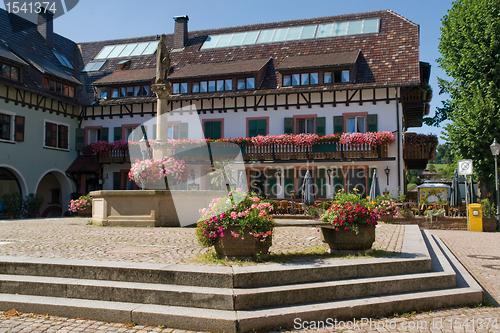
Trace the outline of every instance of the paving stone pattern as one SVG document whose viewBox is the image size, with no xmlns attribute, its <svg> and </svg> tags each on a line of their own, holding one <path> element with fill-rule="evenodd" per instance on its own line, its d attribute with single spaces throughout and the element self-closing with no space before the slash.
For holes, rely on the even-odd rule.
<svg viewBox="0 0 500 333">
<path fill-rule="evenodd" d="M 0 221 L 0 255 L 94 260 L 144 262 L 161 263 L 187 263 L 194 264 L 199 263 L 196 259 L 209 250 L 200 246 L 197 241 L 194 228 L 145 228 L 123 227 L 103 227 L 87 225 L 88 219 L 82 218 L 67 218 L 65 219 L 36 219 L 32 220 Z M 286 253 L 309 250 L 322 245 L 318 229 L 313 226 L 305 227 L 276 227 L 273 239 L 273 245 L 269 250 L 274 253 Z M 404 226 L 380 224 L 378 227 L 377 238 L 373 248 L 389 251 L 400 251 L 404 232 Z"/>
<path fill-rule="evenodd" d="M 195 257 L 207 250 L 197 244 L 193 228 L 105 228 L 86 225 L 87 219 L 51 219 L 7 221 L 0 221 L 0 255 L 108 260 L 143 262 L 173 263 L 196 262 Z M 358 322 L 356 326 L 333 322 L 315 323 L 296 321 L 298 327 L 285 329 L 279 332 L 500 332 L 500 307 L 483 307 L 473 309 L 465 308 L 441 310 Z M 441 230 L 432 230 L 432 233 L 440 237 L 466 267 L 497 301 L 500 301 L 500 269 L 496 268 L 500 263 L 500 233 L 476 233 L 463 231 Z M 134 326 L 130 323 L 107 323 L 89 320 L 48 316 L 41 314 L 23 314 L 8 312 L 0 315 L 0 333 L 15 332 L 173 332 L 185 333 L 189 331 L 176 330 L 162 327 Z M 277 252 L 299 251 L 322 245 L 319 234 L 315 227 L 281 227 L 276 229 L 271 250 Z M 404 233 L 404 226 L 379 224 L 375 248 L 390 251 L 400 252 Z M 6 311 L 12 309 L 0 309 L 0 313 Z"/>
</svg>

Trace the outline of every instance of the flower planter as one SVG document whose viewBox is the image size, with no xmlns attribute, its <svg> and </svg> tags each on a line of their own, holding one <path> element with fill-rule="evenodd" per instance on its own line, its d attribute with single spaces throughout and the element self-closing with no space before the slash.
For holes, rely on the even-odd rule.
<svg viewBox="0 0 500 333">
<path fill-rule="evenodd" d="M 86 208 L 77 212 L 78 217 L 92 217 L 92 206 L 88 207 L 86 207 Z"/>
<path fill-rule="evenodd" d="M 256 254 L 267 255 L 268 250 L 272 243 L 272 238 L 269 237 L 265 242 L 260 242 L 260 240 L 249 234 L 249 229 L 245 230 L 243 237 L 236 237 L 232 236 L 231 232 L 238 233 L 240 232 L 240 227 L 236 225 L 228 226 L 224 233 L 224 237 L 217 238 L 215 245 L 215 249 L 216 253 L 227 258 L 247 258 L 252 257 Z"/>
<path fill-rule="evenodd" d="M 375 240 L 375 227 L 370 225 L 371 226 L 360 226 L 359 233 L 349 230 L 340 230 L 336 231 L 335 228 L 328 226 L 321 226 L 321 237 L 322 241 L 328 244 L 331 250 L 340 250 L 363 251 L 371 249 L 372 245 Z"/>
</svg>

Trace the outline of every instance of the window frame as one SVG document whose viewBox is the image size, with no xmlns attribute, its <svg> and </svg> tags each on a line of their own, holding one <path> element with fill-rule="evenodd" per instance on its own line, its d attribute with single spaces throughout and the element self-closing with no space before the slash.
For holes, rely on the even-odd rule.
<svg viewBox="0 0 500 333">
<path fill-rule="evenodd" d="M 266 135 L 269 135 L 269 116 L 265 117 L 247 117 L 246 120 L 246 137 L 249 137 L 250 128 L 249 127 L 250 121 L 255 120 L 266 120 Z"/>
<path fill-rule="evenodd" d="M 366 133 L 368 126 L 367 122 L 368 116 L 368 112 L 351 112 L 349 113 L 344 113 L 342 114 L 344 123 L 344 132 L 347 133 L 348 133 L 347 128 L 348 125 L 347 124 L 349 118 L 358 118 L 363 117 L 364 119 L 364 128 L 365 132 L 348 132 L 351 133 Z M 355 122 L 357 125 L 356 121 Z"/>
<path fill-rule="evenodd" d="M 6 115 L 10 117 L 9 124 L 9 139 L 1 138 L 0 136 L 0 141 L 3 142 L 7 142 L 11 143 L 15 142 L 14 137 L 15 139 L 15 120 L 16 114 L 12 112 L 8 111 L 0 110 L 0 114 Z M 1 127 L 1 122 L 0 125 Z"/>
<path fill-rule="evenodd" d="M 71 127 L 69 124 L 55 121 L 46 119 L 44 119 L 43 126 L 44 127 L 43 134 L 43 148 L 59 150 L 64 151 L 70 151 L 70 137 L 69 132 L 70 134 Z M 52 124 L 57 126 L 56 137 L 56 147 L 52 146 L 48 146 L 46 141 L 47 133 L 47 123 Z M 66 135 L 67 135 L 66 139 L 67 147 L 60 147 L 61 141 L 60 133 L 60 129 L 61 127 L 65 127 L 67 128 Z"/>
<path fill-rule="evenodd" d="M 300 134 L 302 133 L 298 133 L 298 120 L 307 119 L 312 119 L 313 121 L 313 133 L 304 133 L 307 134 L 315 134 L 316 132 L 316 122 L 317 114 L 305 114 L 303 115 L 295 115 L 293 116 L 294 122 L 294 134 Z"/>
</svg>

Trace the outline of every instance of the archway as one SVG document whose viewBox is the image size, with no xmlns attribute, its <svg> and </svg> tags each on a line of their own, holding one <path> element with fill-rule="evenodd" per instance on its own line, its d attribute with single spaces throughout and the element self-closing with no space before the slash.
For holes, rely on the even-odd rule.
<svg viewBox="0 0 500 333">
<path fill-rule="evenodd" d="M 9 166 L 0 165 L 0 216 L 6 216 L 7 212 L 5 208 L 5 204 L 3 199 L 4 195 L 8 195 L 12 193 L 18 193 L 22 198 L 23 194 L 23 185 L 26 192 L 26 184 L 24 180 L 20 174 L 17 170 Z"/>
<path fill-rule="evenodd" d="M 70 181 L 61 170 L 48 170 L 40 179 L 36 188 L 36 194 L 43 197 L 44 201 L 40 209 L 40 213 L 42 217 L 59 217 L 63 215 L 63 213 L 67 211 L 73 189 Z"/>
</svg>

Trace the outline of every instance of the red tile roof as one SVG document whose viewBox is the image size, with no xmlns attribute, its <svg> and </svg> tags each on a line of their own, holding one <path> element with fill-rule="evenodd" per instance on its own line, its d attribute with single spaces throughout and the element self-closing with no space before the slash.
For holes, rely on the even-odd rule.
<svg viewBox="0 0 500 333">
<path fill-rule="evenodd" d="M 97 80 L 92 83 L 94 85 L 110 85 L 115 84 L 126 83 L 143 82 L 150 81 L 155 78 L 156 72 L 156 68 L 144 68 L 146 69 L 124 70 L 119 70 L 115 72 L 101 78 Z"/>
<path fill-rule="evenodd" d="M 332 53 L 320 54 L 316 55 L 294 56 L 290 56 L 285 58 L 276 68 L 279 71 L 296 69 L 315 68 L 349 65 L 355 64 L 360 53 L 360 51 L 350 51 L 352 52 Z"/>
<path fill-rule="evenodd" d="M 167 78 L 174 79 L 181 78 L 210 77 L 226 75 L 232 75 L 256 73 L 258 72 L 269 62 L 270 58 L 264 59 L 245 60 L 237 61 L 231 61 L 219 63 L 197 64 L 189 65 L 175 69 Z"/>
</svg>

